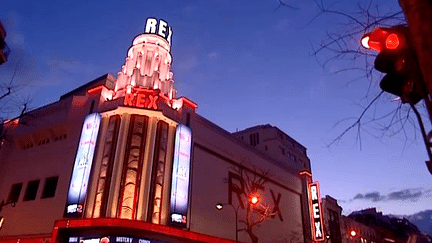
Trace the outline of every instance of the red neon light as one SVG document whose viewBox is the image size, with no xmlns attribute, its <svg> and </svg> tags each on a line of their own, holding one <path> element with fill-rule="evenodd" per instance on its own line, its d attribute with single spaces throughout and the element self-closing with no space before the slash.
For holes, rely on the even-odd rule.
<svg viewBox="0 0 432 243">
<path fill-rule="evenodd" d="M 131 93 L 126 93 L 125 96 L 123 104 L 126 106 L 131 106 L 141 108 L 155 109 L 156 110 L 158 109 L 158 105 L 157 101 L 159 96 L 158 94 L 159 92 L 155 90 L 151 90 L 138 88 L 134 88 Z"/>
<path fill-rule="evenodd" d="M 148 106 L 146 107 L 151 109 L 155 109 L 159 108 L 157 106 L 156 100 L 157 102 L 158 96 L 155 96 L 149 95 L 149 98 L 150 102 Z"/>
<path fill-rule="evenodd" d="M 178 238 L 195 241 L 202 242 L 227 243 L 234 243 L 235 241 L 220 238 L 208 235 L 192 232 L 163 225 L 148 223 L 150 222 L 131 220 L 111 218 L 94 218 L 92 219 L 65 219 L 59 220 L 55 222 L 52 234 L 51 241 L 52 243 L 58 242 L 57 236 L 59 230 L 68 229 L 78 229 L 82 227 L 83 231 L 89 230 L 85 228 L 95 227 L 118 228 L 124 228 L 126 232 L 129 229 L 136 229 L 156 233 L 161 235 L 170 236 L 174 238 Z"/>
<path fill-rule="evenodd" d="M 193 102 L 187 98 L 186 97 L 182 97 L 184 103 L 190 107 L 195 108 L 193 109 L 197 108 L 197 104 Z"/>
<path fill-rule="evenodd" d="M 3 125 L 8 126 L 10 126 L 17 127 L 17 126 L 19 123 L 19 118 L 17 118 L 10 120 L 10 119 L 3 121 Z"/>
<path fill-rule="evenodd" d="M 146 96 L 143 94 L 138 94 L 136 97 L 136 104 L 135 104 L 137 107 L 144 108 L 146 103 Z"/>
<path fill-rule="evenodd" d="M 94 88 L 88 90 L 87 93 L 90 94 L 100 93 L 102 91 L 103 87 L 103 85 L 99 85 L 101 86 L 98 86 Z"/>
<path fill-rule="evenodd" d="M 305 176 L 312 177 L 312 174 L 308 171 L 302 171 L 298 174 L 301 176 Z"/>
<path fill-rule="evenodd" d="M 134 106 L 135 103 L 134 102 L 135 95 L 131 93 L 126 93 L 124 100 L 124 105 L 130 106 Z"/>
<path fill-rule="evenodd" d="M 16 242 L 23 243 L 43 243 L 47 241 L 45 240 L 52 238 L 49 236 L 46 237 L 48 238 L 37 237 L 31 238 L 4 238 L 0 239 L 0 243 L 18 243 Z"/>
</svg>

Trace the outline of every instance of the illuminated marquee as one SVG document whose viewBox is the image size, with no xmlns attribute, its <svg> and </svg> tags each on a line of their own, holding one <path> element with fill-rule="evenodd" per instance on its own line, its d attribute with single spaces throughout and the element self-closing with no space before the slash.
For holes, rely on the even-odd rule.
<svg viewBox="0 0 432 243">
<path fill-rule="evenodd" d="M 149 34 L 155 34 L 167 40 L 171 46 L 172 29 L 168 26 L 167 22 L 161 19 L 159 21 L 155 18 L 147 18 L 145 29 L 144 33 Z"/>
<path fill-rule="evenodd" d="M 81 236 L 72 236 L 68 238 L 68 243 L 145 243 L 160 242 L 158 241 L 154 241 L 149 239 L 133 237 L 125 236 L 113 236 L 95 237 L 87 236 L 89 237 Z"/>
<path fill-rule="evenodd" d="M 321 204 L 319 190 L 319 184 L 316 182 L 314 182 L 309 184 L 309 196 L 310 204 L 311 222 L 313 231 L 313 235 L 314 241 L 324 241 L 325 239 L 324 233 L 324 229 Z"/>
<path fill-rule="evenodd" d="M 188 202 L 189 196 L 189 184 L 191 155 L 192 141 L 192 133 L 190 129 L 186 126 L 182 124 L 179 124 L 176 131 L 175 142 L 174 158 L 173 163 L 172 182 L 171 193 L 171 212 L 170 216 L 171 220 L 171 224 L 180 226 L 185 227 L 187 223 Z"/>
<path fill-rule="evenodd" d="M 87 116 L 84 121 L 78 148 L 75 160 L 71 179 L 68 194 L 67 202 L 65 212 L 65 217 L 78 217 L 82 215 L 83 211 L 83 207 L 86 195 L 90 173 L 92 165 L 93 159 L 101 118 L 100 114 L 95 113 Z"/>
</svg>

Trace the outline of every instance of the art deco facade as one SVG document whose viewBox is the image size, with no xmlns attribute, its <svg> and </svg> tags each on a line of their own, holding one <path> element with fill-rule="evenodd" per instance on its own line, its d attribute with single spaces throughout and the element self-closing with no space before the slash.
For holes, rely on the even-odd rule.
<svg viewBox="0 0 432 243">
<path fill-rule="evenodd" d="M 144 34 L 135 37 L 124 65 L 117 76 L 104 75 L 64 95 L 56 102 L 32 111 L 22 117 L 4 123 L 1 129 L 7 139 L 2 141 L 0 153 L 0 184 L 1 216 L 0 242 L 155 242 L 232 242 L 238 237 L 239 241 L 249 242 L 256 236 L 260 242 L 312 242 L 310 210 L 315 210 L 315 204 L 309 204 L 308 187 L 310 180 L 310 163 L 304 147 L 286 135 L 281 146 L 275 141 L 267 141 L 265 133 L 255 140 L 257 144 L 266 144 L 267 149 L 277 150 L 289 141 L 298 149 L 291 152 L 298 162 L 284 165 L 278 158 L 257 149 L 238 138 L 241 133 L 231 134 L 196 113 L 197 105 L 186 97 L 177 97 L 171 70 L 170 40 L 172 31 L 164 20 L 148 19 Z M 259 196 L 259 202 L 252 206 L 248 197 L 253 194 Z M 221 210 L 215 209 L 218 202 L 226 206 Z M 252 225 L 265 217 L 258 227 Z"/>
</svg>

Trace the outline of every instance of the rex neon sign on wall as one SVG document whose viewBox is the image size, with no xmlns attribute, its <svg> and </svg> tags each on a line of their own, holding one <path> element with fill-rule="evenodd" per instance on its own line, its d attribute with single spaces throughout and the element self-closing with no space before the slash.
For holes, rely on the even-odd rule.
<svg viewBox="0 0 432 243">
<path fill-rule="evenodd" d="M 319 188 L 319 184 L 316 182 L 311 182 L 309 185 L 309 199 L 310 207 L 311 221 L 313 232 L 313 237 L 314 241 L 324 241 L 325 239 L 323 220 L 322 212 L 322 208 L 320 199 Z"/>
</svg>

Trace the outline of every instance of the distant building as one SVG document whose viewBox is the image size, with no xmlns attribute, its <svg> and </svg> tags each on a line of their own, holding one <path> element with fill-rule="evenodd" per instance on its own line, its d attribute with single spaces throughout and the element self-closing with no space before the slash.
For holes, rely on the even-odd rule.
<svg viewBox="0 0 432 243">
<path fill-rule="evenodd" d="M 405 242 L 414 243 L 426 242 L 430 237 L 424 235 L 419 231 L 418 227 L 408 221 L 407 219 L 383 215 L 382 212 L 377 212 L 375 207 L 363 210 L 352 212 L 348 217 L 344 218 L 347 229 L 352 226 L 353 219 L 358 227 L 357 232 L 357 236 L 353 238 L 359 242 L 386 242 L 407 243 Z"/>
<path fill-rule="evenodd" d="M 270 157 L 281 167 L 300 173 L 305 171 L 310 172 L 311 168 L 310 160 L 307 155 L 307 149 L 302 145 L 277 127 L 269 124 L 264 125 L 259 125 L 231 133 L 246 144 L 258 150 L 265 155 Z M 305 212 L 309 210 L 309 197 L 302 197 L 302 203 L 303 211 Z M 311 178 L 305 178 L 302 182 L 303 194 L 308 195 L 307 188 Z M 313 224 L 308 223 L 309 217 L 308 213 L 303 215 L 306 229 L 310 229 L 313 228 Z M 311 231 L 305 230 L 304 234 L 309 235 Z"/>
<path fill-rule="evenodd" d="M 342 207 L 338 205 L 337 200 L 327 195 L 326 196 L 326 197 L 322 199 L 322 206 L 324 213 L 324 219 L 328 242 L 329 243 L 342 243 L 341 224 L 341 219 Z"/>
<path fill-rule="evenodd" d="M 391 241 L 385 240 L 377 234 L 375 226 L 369 226 L 357 221 L 350 217 L 342 216 L 341 219 L 341 227 L 342 243 L 376 243 L 395 242 L 393 238 L 386 238 Z"/>
<path fill-rule="evenodd" d="M 177 97 L 171 70 L 170 36 L 171 30 L 164 20 L 148 19 L 145 32 L 134 39 L 123 67 L 116 77 L 106 74 L 60 97 L 58 101 L 30 112 L 19 119 L 14 119 L 1 124 L 7 136 L 0 144 L 0 243 L 12 242 L 91 243 L 228 242 L 234 242 L 237 235 L 240 242 L 251 242 L 251 233 L 262 242 L 312 242 L 310 206 L 319 209 L 317 185 L 313 185 L 314 204 L 310 203 L 308 189 L 311 178 L 310 164 L 305 148 L 277 128 L 267 126 L 255 141 L 264 147 L 254 147 L 238 140 L 239 132 L 233 135 L 196 113 L 197 105 L 187 97 Z M 268 218 L 248 233 L 245 222 L 250 218 L 255 223 L 263 214 Z M 285 148 L 285 157 L 278 157 L 272 152 L 265 153 L 265 145 L 270 152 Z M 258 203 L 254 204 L 250 201 L 252 195 L 258 195 Z M 218 202 L 223 204 L 222 210 L 215 209 Z"/>
<path fill-rule="evenodd" d="M 337 200 L 327 195 L 325 198 L 322 198 L 322 206 L 324 213 L 325 230 L 327 239 L 326 243 L 432 243 L 432 237 L 423 234 L 419 231 L 418 227 L 410 222 L 405 218 L 384 215 L 380 212 L 377 212 L 375 208 L 370 208 L 353 212 L 347 216 L 342 215 L 342 208 L 338 205 Z"/>
<path fill-rule="evenodd" d="M 260 125 L 252 127 L 233 133 L 236 137 L 248 144 L 265 153 L 280 163 L 282 166 L 294 169 L 299 172 L 304 170 L 311 171 L 310 161 L 307 155 L 306 148 L 277 127 L 267 124 L 265 125 Z"/>
</svg>

